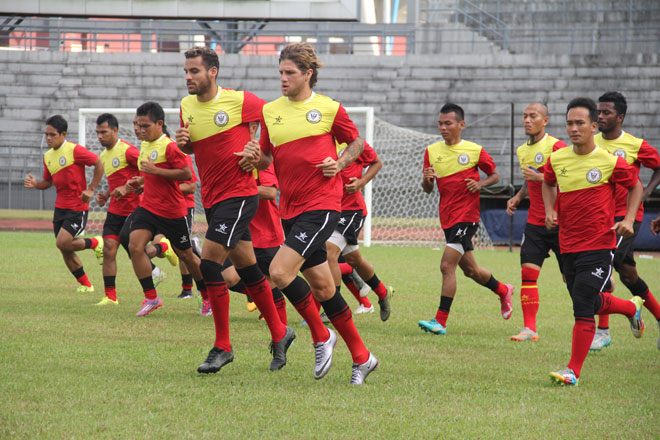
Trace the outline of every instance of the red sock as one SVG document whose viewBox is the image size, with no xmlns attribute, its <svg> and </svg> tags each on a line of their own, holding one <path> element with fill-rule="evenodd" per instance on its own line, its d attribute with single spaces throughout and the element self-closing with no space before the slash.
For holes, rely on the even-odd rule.
<svg viewBox="0 0 660 440">
<path fill-rule="evenodd" d="M 604 313 L 606 314 L 598 314 L 598 328 L 603 329 L 608 329 L 609 327 L 609 314 Z"/>
<path fill-rule="evenodd" d="M 84 286 L 91 287 L 92 285 L 88 278 L 86 274 L 83 274 L 83 275 L 77 278 L 77 280 L 80 284 Z"/>
<path fill-rule="evenodd" d="M 599 293 L 601 301 L 601 306 L 597 313 L 599 314 L 622 314 L 628 317 L 633 317 L 636 312 L 636 306 L 630 301 L 621 299 L 606 292 Z"/>
<path fill-rule="evenodd" d="M 387 290 L 385 286 L 382 282 L 380 282 L 377 287 L 372 289 L 375 292 L 379 299 L 384 299 L 387 295 Z"/>
<path fill-rule="evenodd" d="M 446 322 L 448 318 L 449 312 L 449 311 L 442 310 L 438 309 L 436 313 L 435 320 L 439 323 L 444 327 L 446 327 Z"/>
<path fill-rule="evenodd" d="M 354 268 L 347 263 L 339 263 L 339 267 L 341 272 L 341 275 L 348 275 L 352 274 Z"/>
<path fill-rule="evenodd" d="M 595 332 L 595 320 L 592 318 L 576 317 L 573 332 L 571 358 L 568 367 L 572 369 L 578 378 L 580 375 L 581 369 L 589 351 Z"/>
<path fill-rule="evenodd" d="M 369 352 L 366 348 L 354 324 L 351 311 L 343 298 L 340 294 L 335 294 L 333 298 L 323 303 L 324 309 L 330 320 L 347 345 L 352 357 L 354 363 L 361 364 L 367 361 L 369 357 Z"/>
<path fill-rule="evenodd" d="M 91 243 L 90 246 L 91 249 L 95 249 L 98 245 L 99 243 L 98 239 L 94 238 L 91 238 L 89 239 Z"/>
<path fill-rule="evenodd" d="M 287 325 L 287 321 L 286 302 L 283 296 L 273 300 L 281 322 L 285 325 Z"/>
<path fill-rule="evenodd" d="M 200 290 L 200 295 L 204 301 L 209 299 L 208 294 L 208 289 L 209 288 Z"/>
<path fill-rule="evenodd" d="M 153 300 L 157 298 L 157 292 L 155 288 L 152 289 L 144 290 L 144 294 L 145 298 L 149 300 Z"/>
<path fill-rule="evenodd" d="M 644 305 L 655 318 L 656 320 L 660 320 L 660 305 L 651 292 L 648 289 L 645 294 L 639 296 L 645 300 Z"/>
<path fill-rule="evenodd" d="M 539 299 L 537 282 L 540 271 L 529 267 L 522 267 L 521 303 L 524 321 L 524 326 L 536 332 L 536 317 L 539 307 Z"/>
<path fill-rule="evenodd" d="M 352 281 L 344 281 L 344 284 L 349 290 L 353 295 L 358 302 L 360 304 L 367 308 L 369 308 L 372 306 L 370 302 L 367 297 L 362 297 L 360 296 L 360 292 Z"/>
<path fill-rule="evenodd" d="M 222 350 L 231 351 L 231 346 L 229 334 L 229 292 L 225 281 L 215 282 L 206 281 L 208 299 L 210 300 L 215 327 L 215 339 L 214 346 Z"/>
<path fill-rule="evenodd" d="M 105 296 L 114 301 L 116 301 L 117 300 L 116 291 L 115 285 L 111 287 L 105 287 Z"/>
<path fill-rule="evenodd" d="M 264 275 L 262 278 L 256 282 L 251 284 L 246 283 L 247 291 L 250 296 L 265 320 L 271 333 L 272 340 L 276 342 L 280 341 L 284 336 L 286 332 L 286 327 L 282 322 L 274 303 L 271 289 Z"/>
<path fill-rule="evenodd" d="M 295 303 L 292 304 L 309 326 L 312 339 L 314 343 L 323 342 L 327 341 L 329 337 L 329 331 L 324 325 L 319 315 L 320 303 L 312 296 L 311 288 L 302 299 Z M 316 304 L 319 304 L 318 309 Z"/>
<path fill-rule="evenodd" d="M 498 281 L 498 285 L 496 289 L 494 291 L 498 296 L 503 297 L 507 294 L 508 290 L 506 285 L 505 284 Z"/>
<path fill-rule="evenodd" d="M 311 298 L 316 309 L 318 314 L 320 312 L 321 306 L 320 302 L 312 295 L 311 294 Z"/>
</svg>

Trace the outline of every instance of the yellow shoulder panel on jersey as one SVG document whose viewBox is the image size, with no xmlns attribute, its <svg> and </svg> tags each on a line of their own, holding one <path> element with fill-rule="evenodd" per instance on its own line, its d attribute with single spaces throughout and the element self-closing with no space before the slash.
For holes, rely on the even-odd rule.
<svg viewBox="0 0 660 440">
<path fill-rule="evenodd" d="M 469 141 L 463 140 L 459 143 L 448 147 L 443 140 L 427 147 L 430 164 L 434 167 L 438 177 L 445 177 L 477 166 L 482 148 L 480 145 Z"/>
<path fill-rule="evenodd" d="M 162 163 L 167 161 L 166 153 L 167 145 L 175 141 L 164 135 L 162 135 L 158 140 L 151 142 L 142 141 L 139 158 L 138 159 L 138 167 L 141 171 L 141 162 L 145 161 L 146 162 L 150 160 L 157 164 Z"/>
<path fill-rule="evenodd" d="M 643 142 L 643 139 L 637 138 L 624 131 L 619 138 L 612 140 L 603 139 L 602 133 L 599 133 L 594 136 L 594 142 L 616 156 L 624 158 L 628 164 L 634 163 L 637 159 L 640 147 Z"/>
<path fill-rule="evenodd" d="M 559 140 L 547 134 L 539 142 L 530 145 L 526 143 L 518 147 L 517 152 L 518 159 L 521 166 L 530 166 L 537 169 L 544 166 L 553 150 L 553 146 Z"/>
<path fill-rule="evenodd" d="M 588 155 L 579 155 L 574 152 L 572 146 L 552 152 L 550 160 L 561 192 L 567 192 L 592 188 L 608 183 L 617 162 L 617 158 L 601 147 L 597 147 L 593 152 Z"/>
<path fill-rule="evenodd" d="M 124 142 L 120 140 L 111 150 L 105 149 L 101 152 L 100 157 L 107 177 L 120 170 L 129 165 L 126 159 L 126 151 L 130 146 Z"/>
<path fill-rule="evenodd" d="M 220 94 L 216 99 L 208 102 L 199 102 L 196 95 L 189 95 L 181 100 L 181 114 L 184 125 L 188 123 L 192 142 L 202 140 L 214 135 L 228 130 L 238 125 L 242 124 L 242 114 L 244 98 L 244 92 L 227 89 L 220 89 Z"/>
<path fill-rule="evenodd" d="M 325 134 L 330 132 L 339 108 L 339 103 L 326 96 L 315 94 L 312 98 L 304 102 L 289 101 L 286 97 L 282 97 L 265 105 L 263 109 L 264 120 L 268 129 L 270 140 L 273 145 L 277 146 L 303 138 Z"/>
<path fill-rule="evenodd" d="M 48 169 L 51 176 L 52 176 L 63 169 L 74 164 L 74 151 L 76 144 L 66 141 L 56 150 L 51 148 L 44 154 L 44 161 Z"/>
</svg>

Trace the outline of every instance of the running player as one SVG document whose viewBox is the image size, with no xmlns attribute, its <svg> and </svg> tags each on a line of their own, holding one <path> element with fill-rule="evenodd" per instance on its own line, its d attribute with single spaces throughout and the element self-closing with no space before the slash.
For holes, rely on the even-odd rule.
<svg viewBox="0 0 660 440">
<path fill-rule="evenodd" d="M 529 138 L 526 143 L 518 147 L 517 154 L 524 180 L 525 180 L 519 192 L 507 201 L 507 213 L 512 216 L 520 203 L 528 195 L 530 206 L 521 245 L 520 256 L 522 277 L 521 302 L 523 317 L 523 329 L 516 335 L 510 337 L 514 341 L 538 340 L 536 325 L 536 317 L 539 306 L 539 296 L 537 282 L 544 260 L 549 257 L 549 251 L 552 250 L 562 271 L 561 258 L 559 248 L 558 229 L 548 230 L 545 226 L 545 210 L 541 192 L 545 162 L 553 151 L 566 146 L 564 142 L 546 133 L 545 128 L 549 121 L 547 106 L 541 103 L 531 103 L 523 112 L 523 122 L 525 133 Z"/>
<path fill-rule="evenodd" d="M 639 173 L 641 165 L 647 168 L 653 169 L 653 175 L 643 193 L 642 202 L 650 195 L 660 182 L 660 157 L 657 150 L 644 140 L 623 131 L 622 126 L 627 110 L 627 103 L 625 98 L 620 92 L 610 92 L 600 95 L 598 109 L 598 128 L 601 132 L 595 135 L 594 142 L 616 156 L 621 157 Z M 630 291 L 635 296 L 639 296 L 645 301 L 644 305 L 660 325 L 660 306 L 646 283 L 638 274 L 634 257 L 634 242 L 642 223 L 644 212 L 643 204 L 641 203 L 634 222 L 634 233 L 628 237 L 617 237 L 617 247 L 614 254 L 613 264 L 614 268 L 618 273 L 621 281 Z M 609 315 L 600 315 L 596 332 L 590 349 L 600 351 L 604 347 L 609 346 L 612 340 L 609 331 Z M 615 195 L 615 213 L 614 222 L 621 221 L 626 212 L 627 190 L 623 187 L 617 185 Z M 657 344 L 660 348 L 660 337 Z"/>
<path fill-rule="evenodd" d="M 327 243 L 328 260 L 337 290 L 342 282 L 342 273 L 338 260 L 341 254 L 348 264 L 356 269 L 358 274 L 374 291 L 379 298 L 380 316 L 381 320 L 385 321 L 389 318 L 391 311 L 390 301 L 393 293 L 392 287 L 387 288 L 379 279 L 370 263 L 363 258 L 359 250 L 358 237 L 367 213 L 366 204 L 360 190 L 375 177 L 382 167 L 382 162 L 372 147 L 365 142 L 363 151 L 356 160 L 340 172 L 342 183 L 342 197 L 340 218 L 336 228 L 333 232 Z M 359 306 L 355 313 L 359 313 L 363 310 L 373 311 L 373 307 L 367 298 L 362 296 L 354 283 L 350 282 L 347 286 L 359 302 Z M 345 150 L 346 144 L 342 144 L 338 148 L 342 154 Z M 363 176 L 363 168 L 369 168 Z"/>
<path fill-rule="evenodd" d="M 53 218 L 53 228 L 56 239 L 56 246 L 60 251 L 67 267 L 79 283 L 78 292 L 93 292 L 94 289 L 83 269 L 83 265 L 75 252 L 85 249 L 93 249 L 101 265 L 103 261 L 103 239 L 99 237 L 89 239 L 77 238 L 84 230 L 87 222 L 89 203 L 103 176 L 103 166 L 100 158 L 82 146 L 65 140 L 69 123 L 60 115 L 54 115 L 47 119 L 44 133 L 49 150 L 43 155 L 44 170 L 42 180 L 38 180 L 30 173 L 24 180 L 24 187 L 45 190 L 54 185 L 57 193 Z M 94 172 L 91 182 L 87 185 L 85 173 L 85 166 L 94 166 Z"/>
<path fill-rule="evenodd" d="M 189 230 L 189 234 L 191 238 L 191 247 L 194 254 L 201 259 L 201 248 L 197 249 L 200 245 L 192 235 L 192 229 L 194 221 L 196 182 L 199 180 L 195 172 L 190 156 L 186 156 L 186 160 L 191 170 L 192 176 L 191 180 L 179 183 L 180 188 L 184 197 L 187 210 L 187 223 Z M 180 261 L 179 266 L 182 282 L 181 286 L 182 288 L 181 292 L 177 297 L 181 299 L 193 298 L 192 290 L 193 282 L 193 277 L 189 270 L 184 262 Z"/>
<path fill-rule="evenodd" d="M 440 195 L 439 213 L 447 244 L 441 260 L 442 286 L 440 305 L 434 318 L 428 321 L 419 320 L 418 325 L 425 331 L 441 335 L 446 334 L 446 323 L 456 291 L 456 270 L 459 266 L 465 275 L 491 290 L 499 297 L 502 317 L 509 320 L 513 309 L 511 299 L 513 292 L 513 285 L 498 282 L 488 270 L 479 266 L 474 257 L 473 252 L 472 238 L 479 226 L 480 213 L 479 192 L 482 188 L 495 184 L 500 180 L 493 159 L 480 145 L 461 139 L 461 133 L 465 125 L 463 108 L 455 104 L 447 103 L 441 108 L 438 120 L 438 128 L 444 140 L 428 146 L 425 151 L 422 187 L 426 193 L 432 193 L 435 179 Z M 487 175 L 486 179 L 480 181 L 479 168 Z"/>
<path fill-rule="evenodd" d="M 151 265 L 145 251 L 148 242 L 160 231 L 165 235 L 176 250 L 179 257 L 191 271 L 201 290 L 205 290 L 204 284 L 199 267 L 199 259 L 192 253 L 185 201 L 178 182 L 192 180 L 192 172 L 185 156 L 173 141 L 164 134 L 164 112 L 161 106 L 154 102 L 147 102 L 137 108 L 138 123 L 143 141 L 141 145 L 138 165 L 142 176 L 129 180 L 129 187 L 143 189 L 143 197 L 132 216 L 129 248 L 134 269 L 146 296 L 142 307 L 135 316 L 145 316 L 162 306 L 162 300 L 158 297 L 151 274 Z"/>
<path fill-rule="evenodd" d="M 623 314 L 629 318 L 633 335 L 638 338 L 642 336 L 645 327 L 640 317 L 643 300 L 638 296 L 627 302 L 603 291 L 604 286 L 610 278 L 613 253 L 616 246 L 616 233 L 627 238 L 634 233 L 633 222 L 642 197 L 642 186 L 633 167 L 629 166 L 623 158 L 614 156 L 594 143 L 594 133 L 597 127 L 597 106 L 590 98 L 575 98 L 567 105 L 566 128 L 573 145 L 553 152 L 545 166 L 542 192 L 546 214 L 546 226 L 549 230 L 559 225 L 559 239 L 567 287 L 572 299 L 575 322 L 573 329 L 571 359 L 565 369 L 550 373 L 551 378 L 558 383 L 576 386 L 595 333 L 594 314 L 611 313 Z M 622 221 L 614 223 L 614 205 L 611 201 L 614 196 L 615 183 L 629 190 L 626 214 Z"/>
<path fill-rule="evenodd" d="M 240 158 L 233 153 L 240 152 L 256 131 L 263 102 L 252 93 L 221 88 L 216 83 L 219 66 L 218 55 L 209 48 L 195 47 L 185 52 L 186 59 L 184 68 L 189 95 L 181 100 L 181 128 L 176 131 L 177 144 L 185 153 L 194 154 L 200 176 L 202 200 L 206 212 L 208 227 L 202 251 L 201 269 L 207 283 L 210 303 L 213 313 L 216 335 L 214 345 L 207 358 L 198 368 L 199 373 L 215 373 L 234 358 L 229 335 L 229 298 L 227 285 L 220 271 L 226 259 L 230 258 L 239 276 L 246 284 L 248 293 L 263 315 L 271 333 L 273 357 L 270 370 L 278 370 L 286 364 L 286 351 L 296 337 L 293 329 L 284 325 L 279 318 L 267 280 L 257 264 L 248 226 L 258 207 L 257 185 L 251 171 L 245 172 L 238 164 Z"/>
<path fill-rule="evenodd" d="M 363 143 L 355 126 L 341 105 L 327 97 L 313 92 L 321 63 L 312 45 L 308 43 L 293 43 L 284 47 L 280 53 L 279 64 L 282 97 L 264 106 L 260 144 L 253 142 L 246 144 L 241 163 L 244 169 L 265 169 L 273 162 L 280 186 L 280 212 L 286 239 L 270 264 L 270 272 L 275 283 L 303 317 L 309 326 L 315 349 L 315 379 L 325 377 L 331 366 L 333 350 L 337 340 L 335 333 L 324 326 L 312 299 L 312 295 L 320 302 L 327 315 L 348 346 L 353 359 L 351 384 L 362 384 L 366 378 L 378 365 L 376 357 L 367 350 L 353 322 L 351 311 L 335 285 L 327 260 L 326 242 L 337 225 L 341 208 L 341 179 L 337 174 L 353 162 L 363 151 Z M 338 160 L 335 141 L 349 144 L 344 154 Z M 300 270 L 310 284 L 297 275 Z"/>
</svg>

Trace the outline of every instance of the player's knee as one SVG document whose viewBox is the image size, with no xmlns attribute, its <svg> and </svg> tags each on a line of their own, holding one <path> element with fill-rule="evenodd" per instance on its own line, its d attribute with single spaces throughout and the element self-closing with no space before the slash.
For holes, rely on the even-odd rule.
<svg viewBox="0 0 660 440">
<path fill-rule="evenodd" d="M 456 270 L 456 266 L 450 263 L 442 261 L 440 265 L 440 270 L 443 276 L 454 274 Z"/>
<path fill-rule="evenodd" d="M 106 242 L 105 241 L 103 248 L 103 252 L 104 258 L 107 258 L 113 260 L 116 258 L 117 248 L 119 248 L 115 245 L 112 245 Z"/>
<path fill-rule="evenodd" d="M 289 285 L 295 276 L 291 277 L 288 270 L 283 266 L 271 263 L 269 270 L 271 278 L 279 288 L 283 288 Z"/>
<path fill-rule="evenodd" d="M 353 267 L 358 267 L 362 265 L 362 257 L 359 253 L 355 252 L 352 253 L 344 255 L 344 257 L 347 263 Z"/>
<path fill-rule="evenodd" d="M 476 268 L 469 266 L 471 267 L 467 267 L 461 268 L 464 275 L 469 278 L 475 278 L 478 276 L 479 272 L 479 271 L 475 269 Z"/>
<path fill-rule="evenodd" d="M 59 238 L 59 236 L 56 241 L 56 245 L 59 250 L 62 251 L 70 251 L 71 249 L 71 240 Z"/>
<path fill-rule="evenodd" d="M 139 257 L 140 253 L 144 253 L 144 247 L 137 243 L 133 241 L 130 241 L 128 245 L 128 249 L 132 259 L 133 258 Z"/>
<path fill-rule="evenodd" d="M 206 259 L 202 259 L 199 266 L 202 276 L 206 281 L 210 281 L 214 280 L 218 277 L 222 279 L 222 266 L 215 262 Z"/>
</svg>

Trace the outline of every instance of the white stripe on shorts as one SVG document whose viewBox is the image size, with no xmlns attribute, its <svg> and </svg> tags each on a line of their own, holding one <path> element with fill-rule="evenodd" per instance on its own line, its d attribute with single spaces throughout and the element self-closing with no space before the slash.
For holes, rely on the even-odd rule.
<svg viewBox="0 0 660 440">
<path fill-rule="evenodd" d="M 324 222 L 320 229 L 316 232 L 312 238 L 309 243 L 305 248 L 302 253 L 303 258 L 305 255 L 305 253 L 313 242 L 314 240 L 320 232 L 322 230 L 323 230 L 327 223 L 329 219 L 329 213 L 326 213 L 326 217 Z"/>
<path fill-rule="evenodd" d="M 227 243 L 229 244 L 231 241 L 232 236 L 236 225 L 240 219 L 245 202 L 245 200 L 243 200 L 236 220 L 233 225 L 228 238 Z"/>
</svg>

